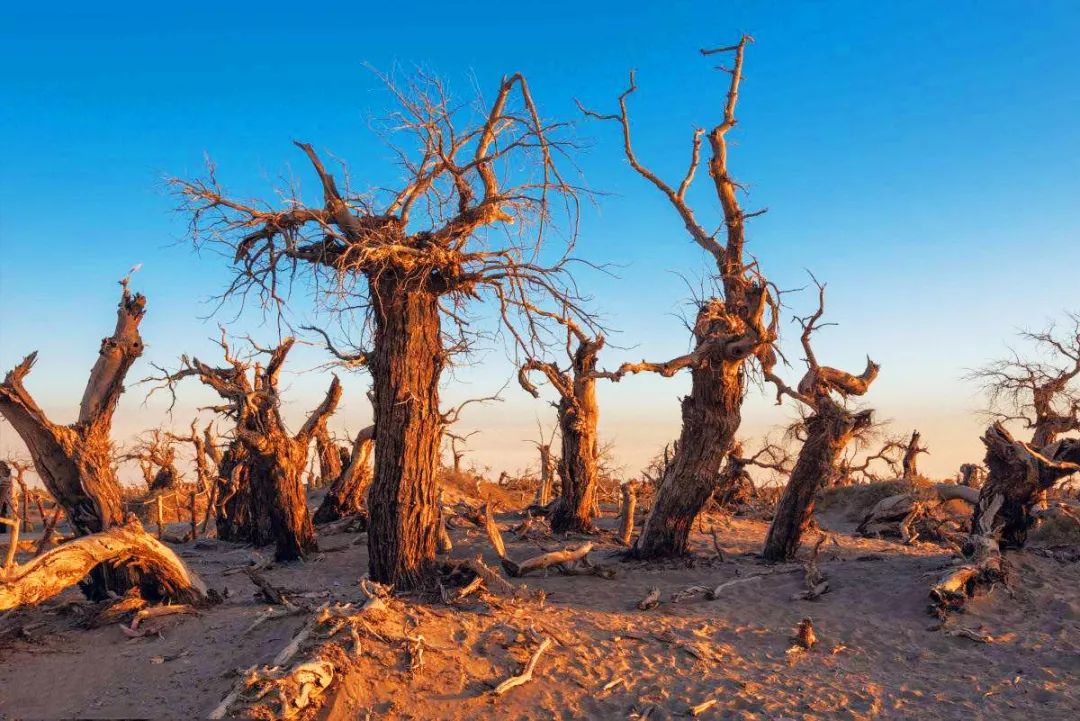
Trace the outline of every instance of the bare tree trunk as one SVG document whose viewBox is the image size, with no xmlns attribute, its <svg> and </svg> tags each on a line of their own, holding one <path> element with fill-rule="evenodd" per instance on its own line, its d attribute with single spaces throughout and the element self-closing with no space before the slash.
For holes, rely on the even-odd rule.
<svg viewBox="0 0 1080 721">
<path fill-rule="evenodd" d="M 676 453 L 656 492 L 652 507 L 634 547 L 634 554 L 641 559 L 685 554 L 687 550 L 691 526 L 712 493 L 724 458 L 733 446 L 740 423 L 745 381 L 742 358 L 732 361 L 717 352 L 712 361 L 693 365 L 691 372 L 691 391 L 682 401 L 682 427 Z M 727 318 L 722 301 L 712 298 L 699 311 L 695 332 L 699 349 L 707 345 L 718 328 Z"/>
<path fill-rule="evenodd" d="M 1045 455 L 1031 445 L 1015 440 L 999 422 L 989 427 L 982 439 L 986 449 L 986 462 L 989 472 L 973 512 L 972 529 L 987 528 L 1000 537 L 996 539 L 1001 549 L 1022 547 L 1026 541 L 1027 532 L 1033 523 L 1032 510 L 1042 494 L 1062 478 L 1080 470 L 1080 439 L 1067 439 L 1059 443 L 1052 458 Z"/>
<path fill-rule="evenodd" d="M 318 524 L 331 522 L 347 516 L 363 512 L 365 508 L 365 495 L 372 478 L 370 463 L 374 442 L 374 426 L 370 426 L 358 433 L 354 443 L 349 463 L 331 486 L 319 507 L 314 515 L 314 522 Z"/>
<path fill-rule="evenodd" d="M 315 434 L 316 450 L 319 463 L 319 474 L 318 487 L 321 488 L 329 486 L 337 481 L 341 476 L 347 462 L 343 462 L 341 449 L 334 443 L 325 427 L 321 427 Z"/>
<path fill-rule="evenodd" d="M 250 542 L 260 545 L 275 544 L 275 559 L 279 561 L 299 560 L 318 550 L 311 518 L 308 512 L 303 482 L 303 475 L 307 458 L 307 449 L 289 437 L 271 434 L 258 438 L 258 446 L 253 449 L 250 467 L 250 525 L 245 534 Z"/>
<path fill-rule="evenodd" d="M 816 409 L 806 421 L 806 438 L 769 528 L 763 551 L 763 558 L 771 563 L 793 559 L 799 547 L 802 534 L 810 523 L 816 494 L 832 475 L 838 458 L 853 435 L 871 424 L 871 411 L 852 413 L 827 398 L 819 398 Z"/>
<path fill-rule="evenodd" d="M 371 579 L 404 590 L 417 588 L 435 557 L 438 522 L 436 471 L 443 423 L 440 412 L 438 383 L 444 363 L 444 351 L 441 344 L 438 296 L 423 287 L 403 287 L 393 270 L 372 278 L 375 325 L 374 347 L 370 364 L 374 388 L 375 444 L 373 481 L 368 496 L 369 520 L 369 562 Z"/>
<path fill-rule="evenodd" d="M 218 538 L 231 542 L 250 542 L 249 531 L 252 525 L 250 468 L 247 447 L 237 438 L 228 447 L 222 456 L 216 481 L 217 486 L 215 514 L 215 526 Z"/>
<path fill-rule="evenodd" d="M 0 411 L 26 444 L 39 476 L 50 493 L 63 508 L 77 535 L 81 536 L 100 532 L 123 521 L 120 487 L 115 471 L 110 436 L 112 418 L 128 371 L 144 349 L 138 327 L 144 314 L 145 298 L 140 294 L 131 294 L 124 283 L 114 334 L 103 340 L 81 402 L 78 420 L 72 426 L 58 426 L 50 421 L 23 385 L 23 380 L 30 371 L 37 355 L 32 353 L 10 372 L 0 386 Z M 106 566 L 97 566 L 80 586 L 90 599 L 103 599 L 111 592 L 122 594 L 138 582 L 139 573 L 133 569 L 114 570 Z"/>
<path fill-rule="evenodd" d="M 621 486 L 622 496 L 622 504 L 620 517 L 619 534 L 619 538 L 623 545 L 629 546 L 631 541 L 634 528 L 637 499 L 638 483 L 635 481 L 627 481 Z"/>
<path fill-rule="evenodd" d="M 559 408 L 559 419 L 562 443 L 559 470 L 562 492 L 549 517 L 552 530 L 557 533 L 575 532 L 588 533 L 594 530 L 597 483 L 597 455 L 598 439 L 597 434 L 598 408 L 595 396 L 595 380 L 585 377 L 575 384 L 575 398 L 561 400 Z"/>
<path fill-rule="evenodd" d="M 902 477 L 904 481 L 910 483 L 916 481 L 919 477 L 917 466 L 917 458 L 919 454 L 927 452 L 926 448 L 919 446 L 921 435 L 918 430 L 914 430 L 905 451 L 902 461 L 903 475 Z"/>
</svg>

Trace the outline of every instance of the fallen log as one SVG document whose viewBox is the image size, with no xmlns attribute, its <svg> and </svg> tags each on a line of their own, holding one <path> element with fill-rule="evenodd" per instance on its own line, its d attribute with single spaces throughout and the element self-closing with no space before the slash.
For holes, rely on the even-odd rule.
<svg viewBox="0 0 1080 721">
<path fill-rule="evenodd" d="M 521 577 L 531 572 L 562 564 L 572 563 L 583 560 L 594 546 L 590 541 L 576 548 L 571 548 L 560 551 L 549 552 L 526 560 L 520 563 L 515 562 L 508 558 L 502 558 L 502 564 L 507 573 L 513 577 Z"/>
<path fill-rule="evenodd" d="M 135 565 L 146 571 L 140 582 L 140 593 L 148 600 L 167 600 L 175 603 L 202 604 L 207 601 L 207 589 L 202 580 L 188 569 L 181 559 L 170 549 L 145 532 L 137 519 L 131 516 L 125 525 L 113 527 L 103 532 L 78 538 L 38 556 L 25 564 L 14 567 L 0 579 L 0 611 L 39 603 L 58 594 L 81 581 L 94 568 L 103 563 L 119 567 Z"/>
</svg>

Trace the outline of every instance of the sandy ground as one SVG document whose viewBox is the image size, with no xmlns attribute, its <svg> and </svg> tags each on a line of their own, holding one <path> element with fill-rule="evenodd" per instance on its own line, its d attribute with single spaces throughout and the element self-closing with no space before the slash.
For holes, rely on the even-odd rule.
<svg viewBox="0 0 1080 721">
<path fill-rule="evenodd" d="M 1080 566 L 1024 552 L 1011 557 L 1021 582 L 1011 593 L 1000 588 L 951 620 L 948 628 L 971 627 L 998 639 L 990 645 L 944 634 L 927 613 L 927 588 L 951 560 L 942 548 L 928 544 L 910 547 L 840 534 L 822 548 L 819 563 L 833 590 L 814 602 L 790 600 L 804 583 L 797 566 L 766 567 L 755 559 L 767 526 L 760 521 L 705 519 L 704 528 L 715 526 L 723 554 L 718 558 L 711 535 L 696 533 L 694 558 L 666 563 L 620 562 L 611 538 L 601 537 L 591 559 L 617 568 L 616 578 L 553 575 L 524 579 L 531 590 L 543 589 L 546 600 L 500 601 L 475 597 L 454 606 L 401 599 L 400 633 L 382 633 L 383 644 L 365 642 L 362 664 L 331 687 L 321 719 L 563 719 L 674 718 L 687 716 L 693 706 L 715 699 L 701 719 L 1076 719 L 1080 715 Z M 74 591 L 19 616 L 25 634 L 0 642 L 0 718 L 204 718 L 232 688 L 235 669 L 269 662 L 304 622 L 303 615 L 273 620 L 244 633 L 265 604 L 254 598 L 254 587 L 243 574 L 223 576 L 223 570 L 248 562 L 252 549 L 207 541 L 175 547 L 211 587 L 228 592 L 225 602 L 198 615 L 156 619 L 160 634 L 128 639 L 118 625 L 85 630 L 70 605 L 81 597 Z M 277 566 L 264 573 L 271 582 L 312 603 L 362 600 L 357 581 L 366 569 L 366 550 L 357 534 L 341 533 L 321 538 L 322 554 L 307 562 Z M 519 559 L 582 539 L 516 538 L 509 532 L 517 517 L 500 515 L 511 558 Z M 520 669 L 544 636 L 555 643 L 540 659 L 534 680 L 496 699 L 491 688 Z M 671 601 L 671 592 L 768 571 L 760 580 L 729 586 L 717 600 Z M 491 564 L 498 562 L 480 530 L 463 527 L 452 531 L 457 558 L 482 553 Z M 793 629 L 803 617 L 811 617 L 820 642 L 809 653 L 787 654 Z M 404 637 L 424 636 L 423 665 L 410 670 Z M 659 607 L 641 612 L 635 605 L 655 586 L 664 593 Z M 843 518 L 822 520 L 846 531 Z"/>
</svg>

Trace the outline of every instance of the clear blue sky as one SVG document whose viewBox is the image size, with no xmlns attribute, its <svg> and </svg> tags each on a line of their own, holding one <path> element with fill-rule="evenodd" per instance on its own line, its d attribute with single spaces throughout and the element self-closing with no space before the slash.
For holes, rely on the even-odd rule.
<svg viewBox="0 0 1080 721">
<path fill-rule="evenodd" d="M 547 118 L 578 118 L 572 99 L 610 109 L 631 67 L 640 72 L 632 109 L 639 154 L 668 178 L 684 168 L 691 129 L 717 121 L 724 82 L 695 51 L 752 33 L 730 168 L 751 191 L 746 207 L 770 209 L 750 227 L 751 247 L 772 279 L 789 288 L 803 284 L 805 267 L 830 283 L 830 317 L 842 324 L 821 336 L 819 356 L 832 365 L 860 366 L 866 352 L 885 366 L 867 401 L 903 429 L 919 424 L 933 449 L 927 468 L 943 474 L 979 454 L 973 390 L 959 380 L 964 370 L 1000 353 L 1012 332 L 1080 304 L 1076 245 L 1080 229 L 1080 66 L 1076 54 L 1080 12 L 1077 2 L 983 2 L 426 3 L 216 4 L 8 4 L 0 16 L 0 245 L 0 364 L 5 370 L 32 348 L 42 352 L 29 386 L 58 421 L 71 420 L 99 340 L 111 324 L 117 278 L 141 261 L 134 285 L 150 297 L 144 332 L 149 348 L 132 376 L 146 375 L 149 361 L 172 363 L 181 352 L 212 353 L 206 340 L 219 318 L 201 320 L 228 273 L 220 258 L 193 254 L 162 178 L 198 175 L 209 153 L 228 187 L 262 197 L 290 167 L 307 172 L 289 141 L 302 138 L 349 161 L 354 183 L 391 181 L 389 159 L 366 125 L 388 108 L 388 98 L 364 63 L 382 69 L 421 66 L 440 74 L 465 98 L 474 81 L 489 93 L 503 73 L 522 70 Z M 592 188 L 610 193 L 583 220 L 580 255 L 624 264 L 618 278 L 584 277 L 621 344 L 604 362 L 673 356 L 686 348 L 686 333 L 675 318 L 688 294 L 678 272 L 697 279 L 707 266 L 661 198 L 626 166 L 612 126 L 583 123 L 577 132 L 592 146 L 579 161 Z M 603 389 L 603 433 L 615 439 L 630 471 L 679 428 L 677 400 L 687 381 L 644 378 Z M 488 430 L 473 441 L 479 457 L 496 467 L 522 467 L 530 460 L 521 439 L 552 410 L 511 386 L 505 403 L 475 412 L 464 423 Z M 509 371 L 497 350 L 484 370 L 460 370 L 448 400 L 493 391 Z M 158 404 L 142 407 L 137 387 L 124 400 L 118 438 L 162 421 Z M 290 378 L 295 413 L 313 405 L 327 378 L 310 372 Z M 362 376 L 350 380 L 341 425 L 356 428 L 368 415 Z M 754 397 L 746 426 L 751 434 L 784 420 L 786 413 Z M 275 331 L 246 318 L 232 329 L 269 338 Z M 0 450 L 16 448 L 10 427 L 2 425 Z M 705 194 L 695 198 L 700 215 L 716 218 Z M 184 410 L 208 399 L 191 385 Z M 319 358 L 301 352 L 295 368 L 311 368 Z"/>
</svg>

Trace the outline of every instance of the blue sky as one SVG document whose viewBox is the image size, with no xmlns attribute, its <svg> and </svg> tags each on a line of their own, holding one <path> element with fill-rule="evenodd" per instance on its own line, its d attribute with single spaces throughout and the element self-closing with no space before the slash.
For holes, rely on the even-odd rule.
<svg viewBox="0 0 1080 721">
<path fill-rule="evenodd" d="M 216 161 L 220 178 L 239 194 L 266 197 L 283 174 L 307 172 L 290 140 L 301 138 L 348 161 L 354 183 L 393 181 L 388 154 L 368 127 L 391 106 L 368 64 L 383 70 L 421 66 L 444 77 L 462 98 L 476 85 L 489 93 L 503 74 L 522 70 L 547 118 L 580 119 L 572 101 L 609 109 L 635 67 L 640 90 L 631 101 L 636 147 L 643 160 L 669 179 L 684 168 L 692 128 L 717 121 L 725 83 L 695 51 L 752 34 L 730 167 L 749 190 L 746 207 L 770 209 L 750 225 L 751 250 L 781 287 L 802 286 L 807 267 L 829 283 L 830 328 L 819 338 L 819 357 L 831 365 L 860 367 L 867 352 L 883 364 L 882 377 L 865 400 L 902 431 L 918 424 L 933 449 L 925 467 L 942 475 L 979 455 L 976 391 L 961 380 L 964 370 L 1000 353 L 1016 328 L 1034 326 L 1080 302 L 1075 278 L 1080 180 L 1080 66 L 1075 57 L 1080 8 L 1075 2 L 738 2 L 453 4 L 416 2 L 403 6 L 260 4 L 111 5 L 105 9 L 67 2 L 5 8 L 0 15 L 0 245 L 0 364 L 5 370 L 32 348 L 42 353 L 28 385 L 58 422 L 71 420 L 99 339 L 110 327 L 118 277 L 142 262 L 133 284 L 150 297 L 144 332 L 149 348 L 132 377 L 148 374 L 148 361 L 172 364 L 182 351 L 213 356 L 208 339 L 228 314 L 205 319 L 228 274 L 221 258 L 193 253 L 163 178 L 199 175 L 206 153 Z M 627 359 L 671 357 L 687 349 L 687 335 L 677 319 L 689 295 L 681 275 L 697 280 L 708 267 L 663 199 L 625 165 L 614 127 L 583 122 L 575 131 L 590 146 L 578 161 L 591 188 L 606 193 L 584 216 L 578 254 L 621 265 L 617 279 L 594 274 L 581 277 L 615 332 L 605 366 Z M 678 401 L 687 379 L 640 378 L 602 389 L 602 428 L 631 472 L 678 429 Z M 552 409 L 510 386 L 504 403 L 473 411 L 462 423 L 486 431 L 472 440 L 478 459 L 497 468 L 526 466 L 536 417 L 550 423 Z M 448 402 L 497 390 L 510 370 L 497 347 L 478 369 L 460 369 L 445 393 Z M 132 387 L 118 415 L 117 439 L 164 421 L 159 403 L 142 404 L 143 388 Z M 290 375 L 290 413 L 298 414 L 315 404 L 328 379 L 318 372 Z M 356 428 L 369 417 L 362 376 L 349 378 L 340 427 Z M 791 416 L 752 392 L 745 427 L 751 437 Z M 230 329 L 268 339 L 277 331 L 250 313 Z M 183 397 L 176 423 L 209 398 L 192 385 Z M 705 188 L 693 198 L 700 216 L 717 218 Z M 295 370 L 312 369 L 320 357 L 311 349 L 297 354 Z M 18 447 L 9 426 L 0 425 L 0 452 Z M 792 296 L 794 310 L 804 310 L 812 298 Z"/>
</svg>

